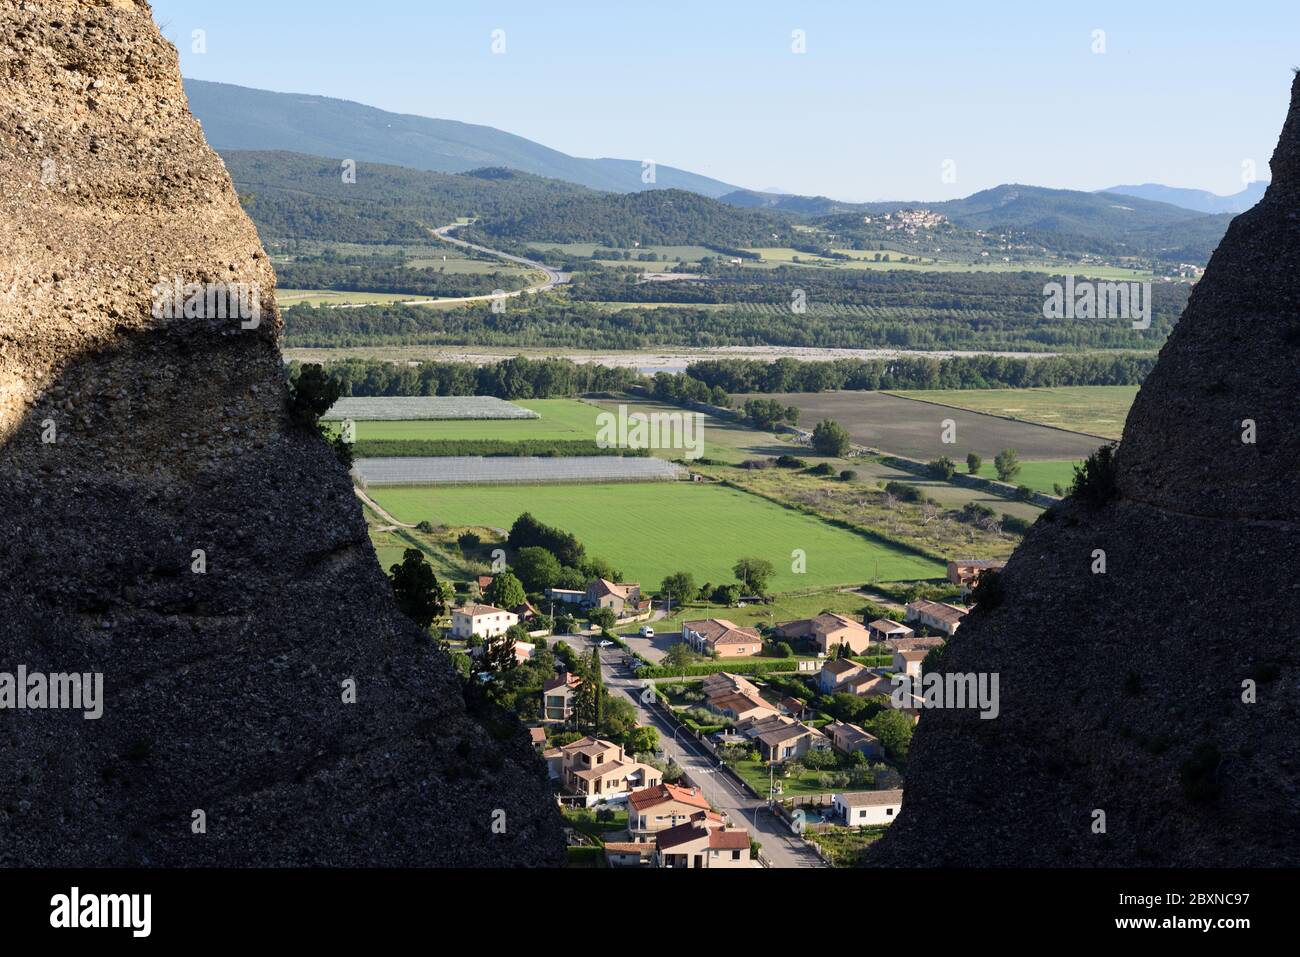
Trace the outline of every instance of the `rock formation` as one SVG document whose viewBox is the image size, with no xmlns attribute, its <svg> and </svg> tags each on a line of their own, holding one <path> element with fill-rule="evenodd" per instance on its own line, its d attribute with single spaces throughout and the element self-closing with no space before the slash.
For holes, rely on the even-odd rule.
<svg viewBox="0 0 1300 957">
<path fill-rule="evenodd" d="M 323 441 L 288 421 L 272 269 L 222 167 L 187 108 L 175 51 L 160 35 L 145 0 L 0 0 L 0 464 L 0 673 L 101 673 L 104 681 L 103 718 L 87 721 L 80 711 L 0 709 L 0 866 L 555 865 L 563 862 L 563 837 L 542 764 L 517 726 L 487 731 L 468 714 L 451 664 L 396 611 L 346 474 Z M 252 291 L 261 313 L 221 318 L 215 302 L 177 312 L 158 292 L 177 284 Z M 356 704 L 343 703 L 347 683 L 355 682 Z"/>
<path fill-rule="evenodd" d="M 998 594 L 970 615 L 943 657 L 944 672 L 1000 674 L 1000 717 L 983 721 L 975 711 L 935 710 L 924 713 L 912 746 L 901 818 L 874 850 L 868 863 L 893 866 L 1259 866 L 1300 864 L 1300 744 L 1296 732 L 1300 621 L 1300 388 L 1300 81 L 1297 77 L 1266 197 L 1232 223 L 1130 414 L 1117 457 L 1118 497 L 1098 506 L 1071 500 L 1040 519 L 1000 576 Z"/>
</svg>

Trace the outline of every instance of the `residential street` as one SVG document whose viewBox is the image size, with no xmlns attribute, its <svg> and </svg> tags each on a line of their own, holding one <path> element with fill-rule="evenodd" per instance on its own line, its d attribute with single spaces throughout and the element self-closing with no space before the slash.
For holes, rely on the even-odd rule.
<svg viewBox="0 0 1300 957">
<path fill-rule="evenodd" d="M 655 708 L 646 706 L 642 699 L 647 684 L 625 672 L 621 664 L 624 653 L 618 646 L 601 650 L 602 677 L 611 693 L 624 693 L 631 699 L 638 712 L 638 722 L 655 727 L 660 731 L 661 749 L 684 770 L 688 783 L 700 787 L 704 795 L 716 809 L 727 814 L 734 825 L 746 827 L 762 846 L 762 854 L 776 867 L 824 867 L 823 862 L 774 815 L 767 810 L 764 802 L 754 798 L 726 772 L 718 767 L 714 758 L 694 740 L 681 735 L 674 738 L 673 729 Z M 579 653 L 588 655 L 597 639 L 584 636 L 557 636 Z"/>
</svg>

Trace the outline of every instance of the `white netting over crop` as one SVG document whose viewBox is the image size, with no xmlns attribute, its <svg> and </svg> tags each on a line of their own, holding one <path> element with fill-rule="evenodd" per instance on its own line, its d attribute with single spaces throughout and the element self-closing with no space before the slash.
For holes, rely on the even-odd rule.
<svg viewBox="0 0 1300 957">
<path fill-rule="evenodd" d="M 591 482 L 612 482 L 671 481 L 684 478 L 688 472 L 680 466 L 662 459 L 602 456 L 564 458 L 486 457 L 374 458 L 356 460 L 354 470 L 366 487 L 405 485 L 460 484 L 557 484 Z"/>
<path fill-rule="evenodd" d="M 470 397 L 396 397 L 342 398 L 321 418 L 326 421 L 356 421 L 494 420 L 539 419 L 538 413 L 494 397 L 474 396 Z"/>
</svg>

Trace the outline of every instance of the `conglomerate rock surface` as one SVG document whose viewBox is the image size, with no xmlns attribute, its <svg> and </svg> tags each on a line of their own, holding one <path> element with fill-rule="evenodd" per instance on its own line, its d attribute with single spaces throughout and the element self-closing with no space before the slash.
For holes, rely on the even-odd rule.
<svg viewBox="0 0 1300 957">
<path fill-rule="evenodd" d="M 1000 716 L 986 721 L 973 710 L 924 711 L 908 762 L 904 808 L 867 863 L 891 866 L 1263 866 L 1300 864 L 1300 669 L 1300 304 L 1300 84 L 1296 78 L 1266 197 L 1252 210 L 1235 218 L 1131 411 L 1117 457 L 1118 497 L 1097 508 L 1071 500 L 1040 519 L 1000 576 L 1001 599 L 971 613 L 942 658 L 944 672 L 1000 675 Z"/>
<path fill-rule="evenodd" d="M 162 37 L 144 0 L 0 0 L 0 464 L 0 672 L 102 673 L 103 717 L 89 722 L 77 711 L 0 709 L 0 866 L 271 865 L 562 865 L 564 840 L 542 763 L 520 733 L 491 735 L 469 715 L 449 662 L 396 610 L 345 472 L 320 438 L 293 426 L 287 417 L 273 272 L 224 168 L 188 111 L 174 49 Z M 205 309 L 169 316 L 155 305 L 158 286 L 177 283 L 237 284 L 256 293 L 260 314 L 223 319 Z M 204 813 L 207 833 L 195 833 L 196 810 Z M 198 551 L 205 553 L 206 574 L 194 573 Z M 357 703 L 343 702 L 353 682 Z"/>
</svg>

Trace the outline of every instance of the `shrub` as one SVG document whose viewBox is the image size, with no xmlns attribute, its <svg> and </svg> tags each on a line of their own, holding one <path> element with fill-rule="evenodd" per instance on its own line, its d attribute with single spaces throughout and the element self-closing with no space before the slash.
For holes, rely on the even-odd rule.
<svg viewBox="0 0 1300 957">
<path fill-rule="evenodd" d="M 926 497 L 924 492 L 917 486 L 902 482 L 890 481 L 885 486 L 886 492 L 904 501 L 911 502 L 923 502 Z"/>
<path fill-rule="evenodd" d="M 837 474 L 836 469 L 829 463 L 822 463 L 808 470 L 808 474 L 821 477 L 833 476 Z"/>
<path fill-rule="evenodd" d="M 967 455 L 967 468 L 968 474 L 977 475 L 981 469 L 983 464 L 982 457 L 974 452 Z"/>
<path fill-rule="evenodd" d="M 1010 482 L 1020 473 L 1021 467 L 1017 450 L 1010 448 L 1006 448 L 999 452 L 995 459 L 995 469 L 1000 481 Z"/>
<path fill-rule="evenodd" d="M 1003 531 L 1013 534 L 1020 535 L 1026 535 L 1033 523 L 1026 519 L 1003 513 L 1001 520 L 1001 524 Z"/>
<path fill-rule="evenodd" d="M 838 423 L 832 420 L 824 420 L 815 427 L 812 437 L 813 447 L 821 454 L 833 457 L 841 457 L 850 449 L 851 439 L 846 429 Z"/>
<path fill-rule="evenodd" d="M 776 466 L 785 469 L 802 469 L 807 468 L 807 463 L 805 460 L 786 454 L 777 458 L 775 461 Z"/>
<path fill-rule="evenodd" d="M 1112 443 L 1101 447 L 1095 452 L 1081 465 L 1076 467 L 1071 493 L 1076 498 L 1093 507 L 1099 507 L 1119 496 L 1118 479 L 1114 457 L 1117 445 Z"/>
<path fill-rule="evenodd" d="M 840 479 L 846 482 L 850 482 L 858 480 L 859 476 L 858 472 L 854 470 L 845 470 L 840 473 Z"/>
<path fill-rule="evenodd" d="M 956 472 L 956 465 L 949 457 L 945 456 L 930 462 L 927 466 L 934 477 L 944 481 L 948 481 L 952 479 Z"/>
<path fill-rule="evenodd" d="M 1035 498 L 1035 490 L 1025 485 L 1019 485 L 1016 490 L 1016 498 L 1021 501 L 1030 502 Z"/>
</svg>

